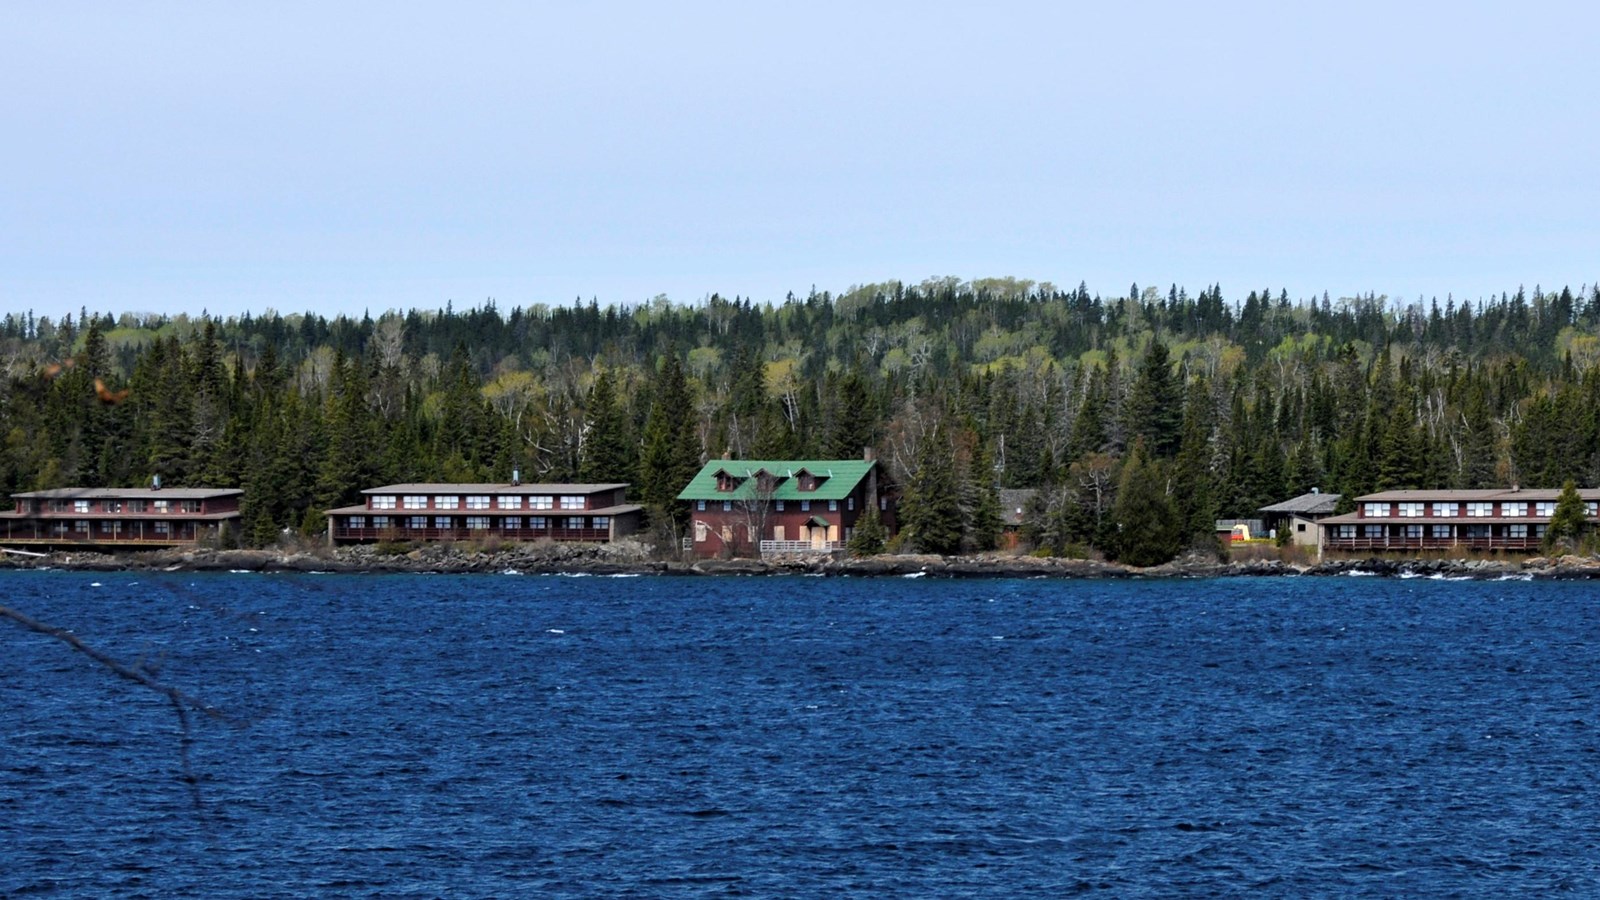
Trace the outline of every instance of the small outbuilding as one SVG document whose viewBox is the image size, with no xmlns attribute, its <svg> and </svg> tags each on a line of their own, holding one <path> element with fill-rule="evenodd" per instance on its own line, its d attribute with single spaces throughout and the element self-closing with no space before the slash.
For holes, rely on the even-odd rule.
<svg viewBox="0 0 1600 900">
<path fill-rule="evenodd" d="M 1310 492 L 1279 503 L 1263 507 L 1259 509 L 1269 533 L 1275 531 L 1280 535 L 1287 529 L 1292 545 L 1318 547 L 1321 531 L 1318 523 L 1323 519 L 1333 515 L 1342 495 L 1322 493 L 1315 488 Z"/>
</svg>

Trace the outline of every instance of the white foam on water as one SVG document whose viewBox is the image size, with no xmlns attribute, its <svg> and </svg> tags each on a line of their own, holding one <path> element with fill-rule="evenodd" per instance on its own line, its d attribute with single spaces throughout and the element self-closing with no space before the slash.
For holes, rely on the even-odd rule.
<svg viewBox="0 0 1600 900">
<path fill-rule="evenodd" d="M 902 576 L 902 577 L 910 579 L 919 578 L 926 576 L 926 572 L 917 572 L 915 573 L 909 573 Z"/>
<path fill-rule="evenodd" d="M 552 629 L 547 629 L 547 633 L 561 635 L 567 633 L 561 629 L 550 628 Z"/>
</svg>

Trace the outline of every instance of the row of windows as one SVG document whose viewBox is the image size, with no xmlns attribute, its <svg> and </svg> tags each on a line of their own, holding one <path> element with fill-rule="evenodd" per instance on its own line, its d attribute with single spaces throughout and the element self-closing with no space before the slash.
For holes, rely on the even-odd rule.
<svg viewBox="0 0 1600 900">
<path fill-rule="evenodd" d="M 85 499 L 70 500 L 48 500 L 47 509 L 51 512 L 72 512 L 83 514 L 94 512 L 119 513 L 140 513 L 153 512 L 159 514 L 165 514 L 173 512 L 196 514 L 201 511 L 201 503 L 197 500 L 172 501 L 164 499 L 150 501 L 142 500 L 103 500 L 98 503 L 100 509 L 96 509 L 96 501 Z"/>
<path fill-rule="evenodd" d="M 813 501 L 807 500 L 800 500 L 799 505 L 800 511 L 805 512 L 811 511 Z M 786 512 L 786 500 L 774 500 L 775 512 Z M 721 501 L 722 512 L 732 512 L 734 501 Z M 846 499 L 846 508 L 852 512 L 855 508 L 855 499 L 852 495 Z M 703 512 L 707 510 L 707 500 L 698 500 L 696 506 L 697 511 Z M 829 500 L 827 508 L 830 511 L 837 511 L 840 503 L 836 500 Z M 887 499 L 880 499 L 880 508 L 887 509 Z"/>
<path fill-rule="evenodd" d="M 395 528 L 416 530 L 457 528 L 458 517 L 448 516 L 409 516 L 403 517 L 371 516 L 369 527 L 380 530 Z M 607 516 L 581 517 L 560 517 L 526 516 L 526 528 L 534 530 L 577 528 L 609 529 L 612 520 Z M 464 527 L 469 530 L 488 530 L 495 527 L 495 518 L 488 516 L 465 516 Z M 523 529 L 525 519 L 519 515 L 499 518 L 499 527 L 503 530 L 514 531 Z M 354 529 L 368 528 L 369 516 L 348 516 L 346 527 Z"/>
<path fill-rule="evenodd" d="M 1417 539 L 1424 537 L 1445 539 L 1502 537 L 1513 538 L 1543 538 L 1548 527 L 1543 524 L 1510 524 L 1502 526 L 1483 525 L 1403 525 L 1393 526 L 1381 524 L 1354 525 L 1354 524 L 1334 526 L 1334 538 L 1342 539 L 1400 537 Z"/>
<path fill-rule="evenodd" d="M 1464 504 L 1453 502 L 1405 502 L 1394 504 L 1378 502 L 1363 503 L 1363 514 L 1368 517 L 1387 517 L 1392 515 L 1404 518 L 1426 516 L 1425 510 L 1430 510 L 1433 517 L 1459 517 L 1464 506 L 1466 517 L 1492 517 L 1496 515 L 1494 502 L 1468 502 Z M 1505 517 L 1527 517 L 1531 506 L 1535 516 L 1547 518 L 1553 516 L 1557 503 L 1553 501 L 1542 501 L 1531 504 L 1524 502 L 1503 502 L 1499 504 L 1500 510 L 1499 515 Z M 1600 502 L 1589 500 L 1586 504 L 1586 515 L 1593 516 L 1600 514 Z"/>
<path fill-rule="evenodd" d="M 115 535 L 123 533 L 143 533 L 161 535 L 171 534 L 171 522 L 157 520 L 146 523 L 127 523 L 116 521 L 100 521 L 98 531 L 104 535 Z M 71 531 L 87 534 L 91 531 L 92 523 L 87 520 L 76 520 L 72 522 Z M 68 530 L 66 522 L 53 524 L 52 529 L 55 534 L 65 534 Z"/>
<path fill-rule="evenodd" d="M 389 510 L 399 508 L 411 510 L 431 509 L 453 509 L 486 510 L 492 507 L 503 510 L 523 509 L 525 500 L 529 509 L 540 510 L 556 509 L 558 499 L 560 510 L 579 510 L 587 508 L 587 498 L 582 495 L 564 495 L 559 497 L 539 495 L 509 495 L 481 495 L 406 495 L 399 497 L 392 495 L 372 495 L 370 505 L 372 509 Z"/>
</svg>

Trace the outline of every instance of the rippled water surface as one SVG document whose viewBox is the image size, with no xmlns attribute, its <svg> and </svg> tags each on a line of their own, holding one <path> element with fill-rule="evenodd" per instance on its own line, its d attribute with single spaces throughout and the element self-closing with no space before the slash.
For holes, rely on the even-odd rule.
<svg viewBox="0 0 1600 900">
<path fill-rule="evenodd" d="M 1325 579 L 1128 582 L 132 574 L 0 573 L 5 605 L 71 629 L 87 643 L 217 705 L 234 724 L 195 720 L 189 757 L 198 792 L 184 782 L 180 728 L 166 697 L 123 681 L 62 644 L 0 620 L 0 896 L 931 896 L 1449 894 L 1600 892 L 1600 753 L 1596 735 L 1600 589 L 1586 584 Z"/>
</svg>

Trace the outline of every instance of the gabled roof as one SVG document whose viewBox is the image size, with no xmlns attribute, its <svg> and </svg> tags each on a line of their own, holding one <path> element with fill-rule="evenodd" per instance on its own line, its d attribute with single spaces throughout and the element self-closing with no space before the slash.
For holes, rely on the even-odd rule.
<svg viewBox="0 0 1600 900">
<path fill-rule="evenodd" d="M 678 495 L 679 500 L 739 500 L 764 498 L 755 475 L 764 469 L 778 480 L 766 498 L 776 500 L 840 500 L 848 496 L 877 463 L 873 460 L 718 460 L 708 462 Z M 734 491 L 719 491 L 716 486 L 719 472 L 742 480 Z M 802 470 L 818 477 L 816 489 L 800 492 L 797 476 Z"/>
<path fill-rule="evenodd" d="M 1279 503 L 1259 508 L 1258 512 L 1269 513 L 1311 515 L 1321 515 L 1332 514 L 1341 498 L 1341 494 L 1326 494 L 1318 492 L 1310 492 Z"/>
</svg>

